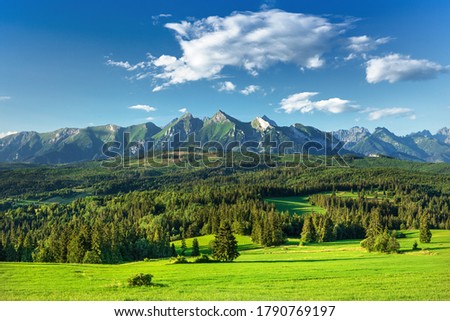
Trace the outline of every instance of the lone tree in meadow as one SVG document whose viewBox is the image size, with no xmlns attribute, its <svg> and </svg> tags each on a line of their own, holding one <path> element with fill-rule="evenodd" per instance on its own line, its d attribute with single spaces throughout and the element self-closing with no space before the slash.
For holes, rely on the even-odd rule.
<svg viewBox="0 0 450 321">
<path fill-rule="evenodd" d="M 230 224 L 227 222 L 223 223 L 215 237 L 213 251 L 212 255 L 215 260 L 222 261 L 232 261 L 240 255 L 238 251 L 238 243 L 232 232 Z"/>
<path fill-rule="evenodd" d="M 191 256 L 199 256 L 200 254 L 199 243 L 197 239 L 198 238 L 194 238 L 192 244 L 192 249 Z"/>
<path fill-rule="evenodd" d="M 429 225 L 428 220 L 426 215 L 423 215 L 420 221 L 420 242 L 423 243 L 430 243 L 432 235 Z"/>
</svg>

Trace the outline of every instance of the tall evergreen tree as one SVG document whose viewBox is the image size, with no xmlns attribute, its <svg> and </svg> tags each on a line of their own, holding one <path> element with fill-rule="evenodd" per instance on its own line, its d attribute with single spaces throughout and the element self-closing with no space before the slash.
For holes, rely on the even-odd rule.
<svg viewBox="0 0 450 321">
<path fill-rule="evenodd" d="M 383 230 L 381 222 L 381 216 L 378 208 L 374 208 L 371 213 L 370 215 L 370 219 L 369 224 L 366 230 L 366 237 L 361 243 L 362 246 L 370 251 L 376 250 L 376 246 L 377 238 L 378 238 L 383 234 Z"/>
<path fill-rule="evenodd" d="M 306 243 L 315 242 L 316 240 L 316 233 L 312 217 L 311 215 L 306 218 L 305 219 L 301 234 L 301 241 Z"/>
<path fill-rule="evenodd" d="M 221 261 L 232 261 L 240 255 L 238 251 L 238 243 L 232 232 L 230 224 L 226 222 L 221 225 L 218 232 L 215 237 L 212 257 L 216 260 Z"/>
<path fill-rule="evenodd" d="M 333 223 L 330 217 L 327 216 L 327 217 L 322 220 L 321 225 L 319 241 L 322 242 L 327 242 L 335 240 L 334 239 L 333 228 Z"/>
<path fill-rule="evenodd" d="M 197 238 L 194 238 L 192 244 L 192 249 L 191 256 L 199 256 L 200 254 L 199 242 L 198 242 Z"/>
<path fill-rule="evenodd" d="M 182 256 L 185 255 L 186 250 L 187 248 L 185 238 L 183 237 L 181 241 L 181 254 Z"/>
<path fill-rule="evenodd" d="M 177 254 L 174 243 L 172 243 L 171 246 L 170 256 L 173 257 L 177 257 Z"/>
<path fill-rule="evenodd" d="M 421 217 L 420 224 L 420 242 L 423 243 L 430 243 L 432 235 L 431 231 L 430 230 L 428 219 L 426 215 L 424 215 Z"/>
</svg>

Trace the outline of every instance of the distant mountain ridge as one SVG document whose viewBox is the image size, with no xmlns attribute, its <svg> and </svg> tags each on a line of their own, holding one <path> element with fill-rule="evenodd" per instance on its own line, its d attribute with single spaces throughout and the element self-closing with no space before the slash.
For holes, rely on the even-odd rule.
<svg viewBox="0 0 450 321">
<path fill-rule="evenodd" d="M 330 152 L 337 143 L 343 144 L 343 148 L 338 152 L 342 154 L 352 154 L 368 156 L 385 156 L 408 160 L 428 162 L 450 162 L 450 130 L 445 126 L 434 135 L 426 130 L 402 137 L 396 135 L 385 128 L 376 128 L 373 133 L 362 127 L 354 127 L 347 130 L 342 129 L 332 133 L 323 131 L 314 127 L 296 123 L 290 126 L 278 126 L 276 122 L 265 116 L 257 117 L 250 122 L 243 122 L 220 110 L 211 117 L 202 120 L 187 113 L 161 128 L 151 122 L 125 127 L 114 125 L 108 125 L 83 128 L 64 128 L 46 133 L 38 133 L 33 131 L 16 133 L 0 139 L 0 162 L 21 162 L 59 164 L 101 159 L 105 157 L 102 153 L 102 148 L 105 143 L 116 141 L 123 142 L 124 133 L 128 133 L 129 141 L 122 145 L 122 151 L 134 151 L 126 143 L 134 142 L 133 148 L 143 147 L 145 143 L 151 141 L 155 149 L 162 149 L 167 142 L 186 141 L 190 135 L 194 135 L 196 140 L 203 144 L 213 141 L 225 146 L 231 146 L 235 143 L 255 142 L 257 151 L 268 151 L 273 147 L 269 142 L 275 142 L 277 146 L 285 142 L 293 142 L 286 152 L 303 152 L 304 146 L 314 146 L 308 151 L 317 155 L 325 154 L 325 150 L 319 147 L 324 146 Z"/>
<path fill-rule="evenodd" d="M 445 127 L 441 129 L 434 135 L 429 131 L 425 130 L 410 134 L 406 136 L 398 136 L 391 132 L 385 128 L 376 128 L 373 133 L 362 127 L 354 127 L 348 130 L 339 130 L 334 133 L 335 137 L 344 143 L 344 148 L 356 153 L 368 156 L 387 156 L 395 158 L 414 161 L 433 162 L 450 162 L 450 130 Z"/>
</svg>

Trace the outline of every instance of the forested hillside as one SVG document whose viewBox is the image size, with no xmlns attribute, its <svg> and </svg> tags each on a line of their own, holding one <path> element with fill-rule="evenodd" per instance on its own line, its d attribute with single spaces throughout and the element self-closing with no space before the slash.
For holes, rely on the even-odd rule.
<svg viewBox="0 0 450 321">
<path fill-rule="evenodd" d="M 170 256 L 170 242 L 180 239 L 216 233 L 222 222 L 229 221 L 235 233 L 250 235 L 255 243 L 267 246 L 283 244 L 287 236 L 300 236 L 305 220 L 305 216 L 276 210 L 275 206 L 266 202 L 265 197 L 308 195 L 311 202 L 326 209 L 326 214 L 315 214 L 306 216 L 313 223 L 318 241 L 345 239 L 361 239 L 365 237 L 371 215 L 379 215 L 383 226 L 390 230 L 418 228 L 420 221 L 424 216 L 433 229 L 450 229 L 450 175 L 446 166 L 428 172 L 424 163 L 422 170 L 408 170 L 409 163 L 397 164 L 397 168 L 380 167 L 376 162 L 372 166 L 356 167 L 361 160 L 356 160 L 351 167 L 281 167 L 252 169 L 186 169 L 168 168 L 156 170 L 136 169 L 125 169 L 118 171 L 100 169 L 93 163 L 70 167 L 20 168 L 0 170 L 2 181 L 2 199 L 0 207 L 0 260 L 8 261 L 115 263 Z M 340 198 L 337 191 L 352 191 L 359 194 L 356 198 Z M 379 198 L 367 197 L 373 190 L 382 194 Z"/>
</svg>

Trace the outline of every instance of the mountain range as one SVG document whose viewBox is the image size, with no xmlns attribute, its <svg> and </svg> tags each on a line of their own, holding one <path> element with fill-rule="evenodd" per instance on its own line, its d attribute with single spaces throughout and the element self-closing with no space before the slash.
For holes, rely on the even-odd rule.
<svg viewBox="0 0 450 321">
<path fill-rule="evenodd" d="M 426 130 L 405 136 L 398 136 L 384 128 L 376 128 L 373 133 L 363 127 L 356 127 L 346 130 L 339 130 L 333 133 L 297 123 L 290 126 L 278 126 L 276 122 L 265 116 L 257 117 L 250 122 L 243 122 L 219 110 L 213 117 L 202 119 L 196 118 L 188 112 L 161 128 L 150 122 L 126 127 L 111 125 L 98 126 L 83 128 L 65 128 L 46 133 L 39 133 L 32 131 L 20 132 L 0 139 L 0 162 L 23 162 L 57 164 L 101 159 L 105 157 L 102 152 L 102 147 L 105 143 L 114 141 L 123 142 L 124 133 L 129 133 L 129 140 L 122 144 L 122 149 L 128 152 L 127 147 L 131 141 L 140 146 L 144 146 L 146 142 L 152 141 L 155 149 L 162 149 L 167 142 L 186 141 L 191 134 L 203 144 L 215 141 L 226 147 L 237 143 L 256 142 L 258 151 L 267 151 L 270 147 L 269 142 L 276 142 L 277 146 L 284 142 L 293 142 L 293 146 L 285 151 L 290 152 L 302 152 L 303 146 L 313 143 L 321 144 L 308 151 L 320 155 L 326 151 L 319 146 L 325 146 L 329 153 L 338 142 L 344 146 L 338 153 L 374 157 L 385 156 L 408 160 L 427 162 L 450 162 L 450 129 L 444 127 L 434 135 Z"/>
</svg>

